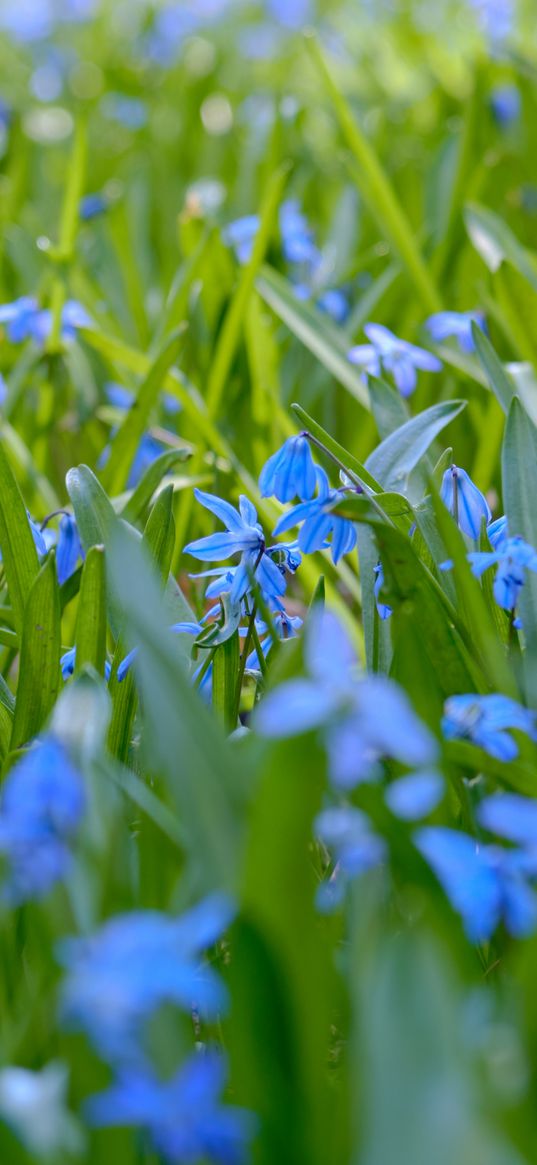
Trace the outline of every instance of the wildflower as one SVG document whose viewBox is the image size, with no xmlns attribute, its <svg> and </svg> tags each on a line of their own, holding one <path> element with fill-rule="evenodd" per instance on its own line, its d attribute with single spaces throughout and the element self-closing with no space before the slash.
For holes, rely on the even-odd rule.
<svg viewBox="0 0 537 1165">
<path fill-rule="evenodd" d="M 222 235 L 224 242 L 233 248 L 238 261 L 243 264 L 248 262 L 251 256 L 253 245 L 260 224 L 258 215 L 248 215 L 229 223 L 224 229 Z"/>
<path fill-rule="evenodd" d="M 442 367 L 441 361 L 431 353 L 397 337 L 387 328 L 380 324 L 370 323 L 363 326 L 370 345 L 360 345 L 351 349 L 348 354 L 349 360 L 363 367 L 364 371 L 379 376 L 381 368 L 392 374 L 397 388 L 403 397 L 408 397 L 414 392 L 417 381 L 417 370 L 439 371 Z"/>
<path fill-rule="evenodd" d="M 8 1066 L 0 1069 L 0 1118 L 9 1125 L 32 1155 L 61 1159 L 64 1153 L 77 1155 L 82 1149 L 81 1133 L 77 1123 L 67 1108 L 67 1092 L 68 1082 L 67 1071 L 63 1063 L 49 1063 L 39 1071 L 32 1071 L 16 1066 Z"/>
<path fill-rule="evenodd" d="M 453 465 L 444 472 L 440 494 L 442 500 L 455 519 L 462 532 L 474 540 L 479 539 L 483 518 L 488 524 L 491 519 L 491 512 L 485 497 L 471 479 L 466 471 Z"/>
<path fill-rule="evenodd" d="M 42 532 L 38 525 L 31 518 L 29 511 L 26 511 L 29 524 L 35 546 L 39 557 L 43 557 L 47 552 L 48 548 Z"/>
<path fill-rule="evenodd" d="M 392 758 L 410 766 L 425 766 L 434 762 L 437 754 L 437 742 L 416 715 L 402 690 L 386 676 L 373 675 L 360 679 L 356 677 L 356 658 L 341 624 L 330 611 L 312 614 L 306 638 L 305 653 L 308 676 L 283 683 L 264 697 L 256 712 L 255 724 L 261 734 L 275 738 L 293 736 L 318 728 L 322 730 L 328 754 L 331 779 L 338 789 L 350 789 L 361 782 L 377 777 L 378 763 L 383 757 Z"/>
<path fill-rule="evenodd" d="M 286 260 L 292 264 L 305 265 L 311 267 L 317 265 L 320 259 L 320 253 L 314 242 L 313 232 L 310 227 L 296 200 L 290 199 L 283 203 L 280 210 L 279 219 L 284 256 Z"/>
<path fill-rule="evenodd" d="M 330 913 L 342 902 L 348 882 L 382 863 L 386 857 L 387 851 L 385 841 L 372 831 L 371 824 L 365 813 L 351 805 L 324 809 L 317 817 L 314 826 L 315 835 L 334 856 L 335 866 L 329 878 L 321 883 L 317 892 L 316 900 L 319 908 L 323 913 Z"/>
<path fill-rule="evenodd" d="M 278 521 L 273 535 L 276 536 L 303 522 L 298 537 L 298 546 L 303 553 L 311 553 L 324 547 L 327 539 L 331 536 L 330 546 L 333 560 L 335 565 L 343 555 L 350 552 L 356 544 L 356 532 L 352 522 L 337 515 L 332 512 L 345 495 L 345 490 L 331 489 L 326 474 L 322 468 L 316 467 L 318 493 L 317 497 L 309 501 L 302 502 L 296 505 Z"/>
<path fill-rule="evenodd" d="M 60 664 L 63 680 L 66 681 L 74 675 L 76 663 L 76 646 L 63 653 L 60 659 Z M 104 666 L 105 668 L 105 678 L 108 683 L 111 675 L 111 665 L 107 659 Z"/>
<path fill-rule="evenodd" d="M 269 458 L 260 474 L 259 485 L 263 496 L 273 496 L 283 503 L 291 502 L 297 495 L 302 501 L 312 499 L 316 486 L 316 472 L 307 435 L 304 431 L 296 436 L 288 438 L 280 449 Z"/>
<path fill-rule="evenodd" d="M 324 313 L 329 316 L 337 323 L 343 324 L 349 313 L 349 303 L 345 292 L 340 289 L 334 288 L 328 288 L 317 298 L 317 307 Z"/>
<path fill-rule="evenodd" d="M 0 306 L 0 324 L 7 324 L 7 332 L 9 341 L 15 344 L 25 341 L 32 333 L 32 326 L 39 309 L 37 302 L 34 297 L 24 296 L 10 303 Z"/>
<path fill-rule="evenodd" d="M 537 802 L 532 798 L 518 794 L 498 792 L 486 797 L 477 808 L 476 815 L 481 826 L 509 841 L 533 851 L 537 851 Z"/>
<path fill-rule="evenodd" d="M 486 331 L 485 317 L 482 312 L 476 310 L 463 312 L 446 311 L 433 314 L 426 322 L 426 326 L 434 342 L 441 342 L 452 335 L 456 337 L 462 350 L 468 353 L 474 352 L 475 348 L 472 333 L 472 322 L 482 331 Z"/>
<path fill-rule="evenodd" d="M 248 1145 L 255 1131 L 256 1123 L 252 1113 L 244 1109 L 222 1104 L 219 1098 L 225 1083 L 226 1071 L 224 1058 L 214 1049 L 192 1054 L 171 1079 L 161 1081 L 148 1069 L 124 1069 L 107 1091 L 91 1098 L 87 1106 L 87 1115 L 91 1124 L 98 1127 L 119 1126 L 141 1127 L 149 1133 L 153 1146 L 160 1158 L 176 1165 L 192 1165 L 201 1159 L 226 1165 L 242 1165 L 246 1160 Z"/>
<path fill-rule="evenodd" d="M 58 579 L 60 586 L 73 574 L 80 559 L 84 559 L 84 552 L 78 531 L 76 520 L 73 515 L 65 514 L 60 522 L 56 554 L 56 560 Z"/>
<path fill-rule="evenodd" d="M 537 740 L 537 713 L 524 707 L 508 697 L 500 694 L 481 695 L 471 694 L 451 696 L 445 703 L 442 729 L 446 739 L 467 739 L 497 759 L 507 761 L 514 759 L 518 754 L 518 746 L 507 730 L 516 729 L 530 736 L 532 740 Z"/>
<path fill-rule="evenodd" d="M 98 192 L 86 195 L 81 200 L 79 204 L 79 216 L 82 221 L 90 221 L 106 212 L 110 203 L 104 194 Z"/>
<path fill-rule="evenodd" d="M 495 550 L 508 538 L 508 529 L 506 516 L 502 516 L 489 523 L 487 527 L 487 538 Z"/>
<path fill-rule="evenodd" d="M 210 1019 L 226 1007 L 227 995 L 218 973 L 201 959 L 205 949 L 215 943 L 232 919 L 235 911 L 231 902 L 224 894 L 213 894 L 178 919 L 152 909 L 114 916 L 90 936 L 67 939 L 62 943 L 59 954 L 67 973 L 62 996 L 62 1013 L 64 1021 L 71 1027 L 85 1031 L 102 1057 L 114 1065 L 143 1064 L 145 1060 L 143 1044 L 145 1023 L 164 1003 L 172 1004 L 188 1013 L 194 1006 Z"/>
<path fill-rule="evenodd" d="M 385 791 L 385 801 L 388 807 L 394 815 L 405 821 L 414 821 L 427 816 L 435 809 L 444 796 L 445 786 L 442 776 L 435 770 L 425 770 L 408 774 L 390 783 Z"/>
<path fill-rule="evenodd" d="M 0 851 L 8 863 L 3 895 L 13 904 L 43 897 L 55 883 L 67 873 L 71 858 L 69 844 L 76 834 L 85 810 L 86 799 L 81 776 L 73 766 L 63 746 L 50 735 L 21 758 L 4 781 L 0 809 Z"/>
<path fill-rule="evenodd" d="M 518 604 L 520 592 L 524 584 L 526 570 L 537 571 L 537 551 L 520 537 L 505 537 L 501 535 L 496 541 L 496 549 L 490 552 L 471 552 L 468 557 L 474 576 L 479 577 L 492 565 L 498 566 L 493 586 L 494 597 L 499 606 L 508 611 L 513 611 Z"/>
<path fill-rule="evenodd" d="M 416 832 L 414 839 L 417 847 L 429 864 L 445 891 L 454 909 L 461 915 L 466 932 L 472 942 L 487 942 L 502 919 L 510 933 L 517 937 L 523 937 L 531 933 L 537 925 L 537 897 L 526 879 L 537 874 L 537 863 L 532 870 L 523 853 L 516 850 L 503 850 L 497 846 L 478 845 L 472 836 L 445 827 L 425 826 Z"/>
<path fill-rule="evenodd" d="M 49 338 L 52 325 L 52 313 L 47 309 L 40 309 L 34 297 L 23 297 L 0 307 L 0 323 L 7 324 L 8 337 L 11 343 L 20 343 L 30 338 L 40 346 Z M 63 341 L 68 342 L 74 339 L 78 328 L 90 326 L 90 318 L 84 308 L 75 300 L 67 300 L 62 309 L 60 334 Z"/>
<path fill-rule="evenodd" d="M 490 96 L 490 106 L 496 122 L 502 127 L 506 127 L 518 120 L 521 110 L 521 97 L 519 89 L 514 84 L 507 84 L 495 87 Z"/>
<path fill-rule="evenodd" d="M 393 613 L 392 608 L 381 600 L 381 594 L 384 584 L 384 574 L 381 561 L 374 567 L 375 581 L 373 590 L 378 614 L 381 620 L 387 620 Z"/>
<path fill-rule="evenodd" d="M 273 620 L 273 627 L 279 639 L 284 640 L 295 638 L 303 623 L 302 619 L 298 616 L 293 617 L 288 615 L 284 610 L 274 613 Z M 256 620 L 256 629 L 260 638 L 260 646 L 264 657 L 268 656 L 273 644 L 272 630 L 261 620 Z M 257 650 L 253 650 L 247 658 L 246 667 L 248 671 L 260 671 L 261 667 Z"/>
<path fill-rule="evenodd" d="M 225 527 L 225 531 L 212 534 L 190 543 L 184 548 L 184 552 L 205 561 L 221 561 L 241 553 L 241 560 L 234 573 L 230 592 L 232 600 L 240 599 L 246 592 L 251 584 L 251 577 L 254 573 L 261 588 L 270 598 L 278 599 L 285 591 L 286 585 L 284 576 L 266 550 L 265 538 L 261 527 L 257 521 L 257 513 L 252 503 L 242 494 L 239 501 L 239 511 L 230 504 L 214 495 L 195 489 L 194 493 L 198 501 L 218 517 Z"/>
</svg>

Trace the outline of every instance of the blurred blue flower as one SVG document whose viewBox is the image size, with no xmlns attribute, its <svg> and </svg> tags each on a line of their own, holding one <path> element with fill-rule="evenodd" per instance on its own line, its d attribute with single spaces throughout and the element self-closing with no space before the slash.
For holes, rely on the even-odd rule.
<svg viewBox="0 0 537 1165">
<path fill-rule="evenodd" d="M 379 562 L 374 568 L 375 581 L 373 590 L 378 614 L 381 620 L 386 620 L 391 616 L 393 612 L 391 607 L 382 601 L 381 595 L 384 584 L 384 574 L 381 562 Z"/>
<path fill-rule="evenodd" d="M 109 206 L 108 198 L 102 193 L 96 192 L 84 196 L 81 200 L 79 206 L 79 216 L 82 221 L 90 221 L 106 212 Z"/>
<path fill-rule="evenodd" d="M 337 323 L 344 323 L 349 313 L 349 302 L 347 296 L 343 290 L 335 288 L 328 288 L 317 298 L 317 307 L 323 312 L 329 316 Z"/>
<path fill-rule="evenodd" d="M 265 0 L 268 12 L 281 24 L 285 27 L 291 29 L 299 29 L 311 18 L 311 0 Z"/>
<path fill-rule="evenodd" d="M 466 470 L 453 465 L 444 472 L 440 494 L 442 500 L 450 512 L 455 518 L 461 531 L 475 541 L 479 539 L 483 520 L 486 524 L 490 522 L 492 516 L 487 500 L 471 479 Z"/>
<path fill-rule="evenodd" d="M 525 570 L 537 571 L 537 551 L 519 536 L 511 538 L 500 535 L 496 542 L 496 549 L 490 552 L 471 552 L 468 557 L 474 575 L 479 578 L 491 565 L 498 565 L 493 586 L 494 597 L 499 606 L 508 611 L 513 611 L 517 606 L 520 593 L 525 581 Z"/>
<path fill-rule="evenodd" d="M 284 575 L 267 552 L 263 530 L 257 521 L 257 513 L 252 503 L 243 494 L 239 499 L 239 511 L 229 503 L 211 494 L 195 488 L 194 492 L 197 500 L 223 522 L 226 530 L 199 539 L 186 545 L 183 552 L 206 561 L 221 561 L 241 553 L 241 560 L 234 572 L 230 592 L 232 601 L 241 599 L 251 586 L 251 577 L 255 572 L 255 578 L 264 593 L 275 600 L 285 593 L 286 585 Z"/>
<path fill-rule="evenodd" d="M 56 553 L 56 560 L 58 580 L 61 586 L 74 572 L 79 561 L 85 557 L 77 526 L 76 520 L 73 515 L 66 514 L 61 518 L 59 529 Z"/>
<path fill-rule="evenodd" d="M 387 851 L 386 844 L 382 838 L 373 832 L 369 818 L 360 810 L 352 806 L 341 806 L 323 810 L 317 817 L 314 824 L 315 835 L 327 848 L 333 856 L 335 864 L 334 869 L 329 878 L 322 882 L 317 890 L 316 901 L 318 908 L 324 913 L 330 913 L 342 902 L 348 882 L 386 861 Z"/>
<path fill-rule="evenodd" d="M 25 296 L 0 307 L 0 324 L 7 324 L 8 339 L 13 343 L 20 343 L 30 338 L 40 345 L 44 344 L 50 334 L 52 323 L 52 313 L 47 309 L 40 309 L 35 298 Z M 84 308 L 77 301 L 69 300 L 63 305 L 61 327 L 61 339 L 67 342 L 73 340 L 78 328 L 90 326 L 91 320 Z"/>
<path fill-rule="evenodd" d="M 113 1065 L 144 1064 L 144 1027 L 147 1020 L 164 1004 L 172 1004 L 189 1013 L 195 1006 L 205 1017 L 213 1018 L 227 1006 L 227 993 L 218 973 L 202 959 L 203 952 L 217 941 L 234 917 L 234 905 L 225 894 L 213 894 L 178 919 L 157 911 L 147 910 L 118 915 L 108 920 L 92 935 L 64 940 L 59 947 L 59 957 L 67 972 L 62 991 L 62 1018 L 69 1027 L 86 1032 L 101 1056 Z"/>
<path fill-rule="evenodd" d="M 445 793 L 445 783 L 440 773 L 435 770 L 423 770 L 408 774 L 393 781 L 388 785 L 385 794 L 385 801 L 388 807 L 394 815 L 405 821 L 415 821 L 427 816 L 434 810 L 443 798 Z"/>
<path fill-rule="evenodd" d="M 364 331 L 370 343 L 366 345 L 359 345 L 350 349 L 347 359 L 363 368 L 364 372 L 377 375 L 383 370 L 391 374 L 399 391 L 403 397 L 408 397 L 414 392 L 417 382 L 417 370 L 440 371 L 442 367 L 441 361 L 431 353 L 397 337 L 387 327 L 374 323 L 369 323 L 364 326 Z"/>
<path fill-rule="evenodd" d="M 0 306 L 0 324 L 6 324 L 8 337 L 11 343 L 21 343 L 32 335 L 32 330 L 36 315 L 39 313 L 39 306 L 34 297 L 24 296 L 4 305 Z"/>
<path fill-rule="evenodd" d="M 245 264 L 251 256 L 253 244 L 260 225 L 259 216 L 251 214 L 240 218 L 228 224 L 222 231 L 223 240 L 227 245 L 232 247 L 239 262 Z"/>
<path fill-rule="evenodd" d="M 456 337 L 462 350 L 471 354 L 475 349 L 472 333 L 472 322 L 485 333 L 486 329 L 485 318 L 482 312 L 476 310 L 463 312 L 445 311 L 434 314 L 426 320 L 426 326 L 433 340 L 438 343 L 452 336 Z"/>
<path fill-rule="evenodd" d="M 108 92 L 101 102 L 101 109 L 104 116 L 110 120 L 114 121 L 128 129 L 133 131 L 143 128 L 148 122 L 148 111 L 145 102 L 139 98 L 116 92 Z"/>
<path fill-rule="evenodd" d="M 520 846 L 537 852 L 537 800 L 516 793 L 498 792 L 485 798 L 477 808 L 476 814 L 479 824 L 488 831 Z"/>
<path fill-rule="evenodd" d="M 328 538 L 331 538 L 330 547 L 333 560 L 335 565 L 343 555 L 349 553 L 356 544 L 356 531 L 353 523 L 347 519 L 342 518 L 332 512 L 345 496 L 346 490 L 331 489 L 325 471 L 320 467 L 316 467 L 318 494 L 316 498 L 297 504 L 286 514 L 279 519 L 274 531 L 274 537 L 302 523 L 298 538 L 299 549 L 304 553 L 311 553 L 324 548 Z"/>
<path fill-rule="evenodd" d="M 500 126 L 504 127 L 509 125 L 518 120 L 521 110 L 521 96 L 520 91 L 516 85 L 512 84 L 506 84 L 495 87 L 492 91 L 490 97 L 490 105 L 495 119 Z"/>
<path fill-rule="evenodd" d="M 0 808 L 0 852 L 8 863 L 2 894 L 14 905 L 46 895 L 53 885 L 67 874 L 71 859 L 69 844 L 76 833 L 84 813 L 86 800 L 81 776 L 73 766 L 64 747 L 53 736 L 48 736 L 25 754 L 9 773 L 3 784 Z"/>
<path fill-rule="evenodd" d="M 507 730 L 516 729 L 530 736 L 532 740 L 537 740 L 537 713 L 524 707 L 508 697 L 500 694 L 479 695 L 475 694 L 453 695 L 445 703 L 442 730 L 446 739 L 467 739 L 501 761 L 510 761 L 518 755 L 518 746 Z"/>
<path fill-rule="evenodd" d="M 316 483 L 316 473 L 309 442 L 304 432 L 287 439 L 282 447 L 269 458 L 261 472 L 259 482 L 261 492 L 264 497 L 273 496 L 283 503 L 291 502 L 297 496 L 303 500 L 310 500 L 315 493 Z"/>
<path fill-rule="evenodd" d="M 199 1161 L 215 1162 L 219 1165 L 244 1165 L 248 1157 L 247 1149 L 258 1124 L 249 1110 L 222 1104 L 220 1098 L 226 1079 L 226 1065 L 220 1053 L 212 1049 L 193 1053 L 170 1080 L 160 1080 L 149 1070 L 128 1068 L 121 1071 L 117 1079 L 106 1092 L 92 1097 L 86 1107 L 89 1123 L 95 1126 L 139 1127 L 148 1131 L 153 1146 L 161 1159 L 176 1165 L 194 1165 Z"/>
<path fill-rule="evenodd" d="M 305 642 L 305 657 L 308 676 L 285 682 L 265 696 L 256 710 L 254 723 L 260 734 L 275 738 L 292 736 L 321 728 L 328 754 L 331 780 L 338 789 L 350 789 L 361 782 L 375 779 L 378 774 L 378 760 L 392 758 L 410 766 L 424 767 L 435 763 L 438 750 L 437 742 L 415 713 L 403 690 L 385 675 L 369 675 L 361 679 L 357 677 L 354 651 L 341 624 L 332 612 L 326 611 L 311 614 Z"/>
<path fill-rule="evenodd" d="M 150 433 L 146 433 L 141 438 L 134 458 L 132 462 L 127 481 L 127 489 L 134 489 L 146 471 L 153 463 L 165 450 L 165 445 Z"/>
<path fill-rule="evenodd" d="M 284 257 L 289 263 L 314 267 L 319 263 L 320 253 L 314 241 L 314 234 L 301 210 L 297 200 L 289 199 L 284 202 L 280 208 L 279 221 Z"/>
<path fill-rule="evenodd" d="M 461 915 L 466 932 L 472 942 L 487 942 L 502 919 L 510 933 L 517 937 L 528 936 L 537 927 L 537 896 L 528 884 L 527 875 L 534 876 L 537 870 L 530 870 L 524 856 L 514 850 L 503 850 L 496 846 L 478 846 L 474 838 L 446 827 L 426 826 L 416 832 L 414 839 L 417 847 L 428 862 L 456 911 Z"/>
</svg>

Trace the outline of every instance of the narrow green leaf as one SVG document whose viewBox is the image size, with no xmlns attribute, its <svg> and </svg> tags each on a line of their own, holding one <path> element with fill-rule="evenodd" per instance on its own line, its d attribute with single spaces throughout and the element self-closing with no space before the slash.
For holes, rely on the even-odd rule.
<svg viewBox="0 0 537 1165">
<path fill-rule="evenodd" d="M 504 505 L 511 537 L 520 535 L 533 546 L 537 548 L 537 431 L 519 401 L 515 396 L 511 404 L 505 429 L 502 453 L 502 477 Z M 520 613 L 522 620 L 526 647 L 524 654 L 524 670 L 527 700 L 535 707 L 537 700 L 537 576 L 531 571 L 525 571 L 525 581 L 520 596 Z"/>
<path fill-rule="evenodd" d="M 537 291 L 537 266 L 531 254 L 522 246 L 505 221 L 489 209 L 477 204 L 468 204 L 465 211 L 465 221 L 468 233 L 474 246 L 491 272 L 496 272 L 504 261 L 509 262 Z"/>
<path fill-rule="evenodd" d="M 83 568 L 77 614 L 76 637 L 76 673 L 80 672 L 86 664 L 91 664 L 99 674 L 104 675 L 106 652 L 106 584 L 104 547 L 96 545 L 89 549 Z"/>
<path fill-rule="evenodd" d="M 336 461 L 353 472 L 363 485 L 374 492 L 383 492 L 382 487 L 367 469 L 342 446 L 336 441 L 298 404 L 294 403 L 290 407 L 306 430 L 323 445 Z"/>
<path fill-rule="evenodd" d="M 111 503 L 104 490 L 91 470 L 85 464 L 70 469 L 66 477 L 66 486 L 74 509 L 78 529 L 84 550 L 87 554 L 92 546 L 106 544 L 112 529 L 117 522 L 117 518 Z"/>
<path fill-rule="evenodd" d="M 163 477 L 179 463 L 185 462 L 191 455 L 191 448 L 173 449 L 162 454 L 148 467 L 121 510 L 121 517 L 133 523 L 138 520 L 151 500 Z"/>
<path fill-rule="evenodd" d="M 481 329 L 472 323 L 472 335 L 477 355 L 485 373 L 489 385 L 505 414 L 507 414 L 512 400 L 514 391 L 512 382 L 488 338 Z"/>
<path fill-rule="evenodd" d="M 143 539 L 158 566 L 162 578 L 165 583 L 170 571 L 175 542 L 175 525 L 173 513 L 173 486 L 169 484 L 159 495 L 150 513 L 143 535 Z"/>
<path fill-rule="evenodd" d="M 458 400 L 434 405 L 413 417 L 384 440 L 367 459 L 366 468 L 381 482 L 385 490 L 397 490 L 420 461 L 435 438 L 466 406 L 466 401 Z"/>
<path fill-rule="evenodd" d="M 228 733 L 233 731 L 236 726 L 235 714 L 237 679 L 239 672 L 240 651 L 238 630 L 216 649 L 213 661 L 212 682 L 212 701 L 213 707 Z"/>
<path fill-rule="evenodd" d="M 22 630 L 25 606 L 33 583 L 39 571 L 39 562 L 23 499 L 7 458 L 3 441 L 0 440 L 0 548 L 13 611 L 15 626 L 19 634 Z"/>
<path fill-rule="evenodd" d="M 61 647 L 59 593 L 54 556 L 52 554 L 39 572 L 31 588 L 26 606 L 22 631 L 19 674 L 11 743 L 11 749 L 18 748 L 32 739 L 41 729 L 50 715 L 60 688 L 60 669 L 59 662 Z"/>
</svg>

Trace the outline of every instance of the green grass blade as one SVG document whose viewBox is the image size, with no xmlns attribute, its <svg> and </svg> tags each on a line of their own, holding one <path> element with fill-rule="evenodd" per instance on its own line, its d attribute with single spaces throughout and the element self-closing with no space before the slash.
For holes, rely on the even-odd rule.
<svg viewBox="0 0 537 1165">
<path fill-rule="evenodd" d="M 38 557 L 28 520 L 26 508 L 20 491 L 6 456 L 4 441 L 0 441 L 0 548 L 12 606 L 16 630 L 21 634 L 23 625 L 25 605 L 39 569 Z"/>
<path fill-rule="evenodd" d="M 106 581 L 104 547 L 96 545 L 91 547 L 87 555 L 82 573 L 77 615 L 76 638 L 76 673 L 79 673 L 86 664 L 90 664 L 99 674 L 104 675 L 106 652 Z"/>
<path fill-rule="evenodd" d="M 59 662 L 61 647 L 59 593 L 54 556 L 51 555 L 35 579 L 27 600 L 22 631 L 19 676 L 11 742 L 11 748 L 15 749 L 30 741 L 42 729 L 54 706 L 60 687 L 60 669 Z"/>
</svg>

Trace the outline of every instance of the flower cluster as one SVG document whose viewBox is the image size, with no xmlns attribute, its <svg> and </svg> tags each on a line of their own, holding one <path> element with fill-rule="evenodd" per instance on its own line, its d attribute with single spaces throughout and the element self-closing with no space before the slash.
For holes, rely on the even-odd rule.
<svg viewBox="0 0 537 1165">
<path fill-rule="evenodd" d="M 40 308 L 36 298 L 25 296 L 10 303 L 0 306 L 0 324 L 7 325 L 7 336 L 11 343 L 18 344 L 31 338 L 40 348 L 50 336 L 53 321 L 51 310 Z M 75 338 L 77 329 L 91 326 L 91 320 L 87 312 L 77 301 L 67 300 L 62 309 L 60 335 L 63 342 L 70 342 Z"/>
</svg>

